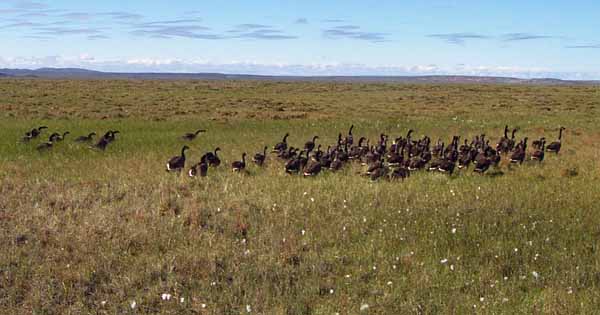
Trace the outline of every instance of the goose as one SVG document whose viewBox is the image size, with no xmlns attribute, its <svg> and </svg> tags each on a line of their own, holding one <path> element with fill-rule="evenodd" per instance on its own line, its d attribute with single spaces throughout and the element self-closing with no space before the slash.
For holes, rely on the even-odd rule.
<svg viewBox="0 0 600 315">
<path fill-rule="evenodd" d="M 315 176 L 319 174 L 322 168 L 322 164 L 314 157 L 312 158 L 311 158 L 310 162 L 305 168 L 303 172 L 303 177 Z"/>
<path fill-rule="evenodd" d="M 218 147 L 212 152 L 210 152 L 206 154 L 206 158 L 208 162 L 209 166 L 213 167 L 217 167 L 220 165 L 221 161 L 219 157 L 218 158 L 218 153 L 221 149 L 222 148 Z"/>
<path fill-rule="evenodd" d="M 287 141 L 288 136 L 289 138 L 289 133 L 286 133 L 283 138 L 281 142 L 277 143 L 274 147 L 272 152 L 275 153 L 284 151 L 288 148 Z"/>
<path fill-rule="evenodd" d="M 532 143 L 532 148 L 536 149 L 536 150 L 540 148 L 541 146 L 541 144 L 544 140 L 545 142 L 545 137 L 541 137 L 540 139 L 536 140 L 535 139 Z"/>
<path fill-rule="evenodd" d="M 510 162 L 513 163 L 518 163 L 522 164 L 525 158 L 526 154 L 527 142 L 528 138 L 526 137 L 515 149 L 512 155 L 511 154 Z"/>
<path fill-rule="evenodd" d="M 378 180 L 380 178 L 384 177 L 388 174 L 389 170 L 388 168 L 382 165 L 380 165 L 382 166 L 374 170 L 370 173 L 367 173 L 367 174 L 373 182 L 374 181 Z"/>
<path fill-rule="evenodd" d="M 443 159 L 438 167 L 438 171 L 439 171 L 443 173 L 447 173 L 452 174 L 454 170 L 455 166 L 455 162 L 450 159 Z"/>
<path fill-rule="evenodd" d="M 39 152 L 44 151 L 51 149 L 53 146 L 54 142 L 50 140 L 50 141 L 39 144 L 36 148 Z"/>
<path fill-rule="evenodd" d="M 169 159 L 166 165 L 166 170 L 169 172 L 174 171 L 178 171 L 180 172 L 185 166 L 186 157 L 184 152 L 190 148 L 187 145 L 182 148 L 180 156 L 176 156 Z"/>
<path fill-rule="evenodd" d="M 109 132 L 106 137 L 106 141 L 107 139 L 108 143 L 110 143 L 116 140 L 116 134 L 120 133 L 120 131 L 116 130 L 113 131 L 109 131 Z"/>
<path fill-rule="evenodd" d="M 518 129 L 516 128 L 512 130 L 511 138 L 509 139 L 508 139 L 505 150 L 505 153 L 507 153 L 513 150 L 515 145 L 515 133 L 516 133 Z"/>
<path fill-rule="evenodd" d="M 542 140 L 540 145 L 539 146 L 532 154 L 531 158 L 532 160 L 536 160 L 540 162 L 542 162 L 544 158 L 545 153 L 545 140 Z"/>
<path fill-rule="evenodd" d="M 330 166 L 329 167 L 330 170 L 335 172 L 336 171 L 340 170 L 343 166 L 343 162 L 339 159 L 337 152 L 335 155 L 334 153 L 334 158 L 331 162 Z"/>
<path fill-rule="evenodd" d="M 246 152 L 245 151 L 242 155 L 242 160 L 238 161 L 235 161 L 231 164 L 233 173 L 234 172 L 239 172 L 245 169 L 246 165 L 246 161 L 245 160 L 246 156 Z"/>
<path fill-rule="evenodd" d="M 43 130 L 49 128 L 46 126 L 40 126 L 40 127 L 32 129 L 31 131 L 25 133 L 25 135 L 22 140 L 26 142 L 32 139 L 36 138 L 40 135 Z"/>
<path fill-rule="evenodd" d="M 188 176 L 193 177 L 195 177 L 199 175 L 201 177 L 206 177 L 207 175 L 208 168 L 208 164 L 206 160 L 206 155 L 202 157 L 200 162 L 193 166 L 192 167 L 188 172 Z"/>
<path fill-rule="evenodd" d="M 392 171 L 389 176 L 391 180 L 397 179 L 401 179 L 402 181 L 406 178 L 410 176 L 410 172 L 408 168 L 402 167 L 398 168 L 397 168 Z"/>
<path fill-rule="evenodd" d="M 91 132 L 86 136 L 80 136 L 73 141 L 81 143 L 86 142 L 91 142 L 96 134 L 95 132 Z"/>
<path fill-rule="evenodd" d="M 474 172 L 476 172 L 482 174 L 489 169 L 489 168 L 492 163 L 492 161 L 487 157 L 484 155 L 478 154 L 477 158 L 475 159 L 475 163 Z M 482 152 L 481 148 L 480 151 Z"/>
<path fill-rule="evenodd" d="M 256 165 L 261 166 L 263 165 L 266 158 L 266 152 L 268 148 L 269 147 L 265 146 L 262 153 L 260 152 L 255 154 L 252 160 Z"/>
<path fill-rule="evenodd" d="M 349 146 L 352 146 L 353 142 L 353 136 L 352 131 L 354 127 L 354 125 L 351 125 L 350 129 L 349 127 L 348 135 L 345 140 L 345 144 Z"/>
<path fill-rule="evenodd" d="M 315 141 L 320 138 L 318 136 L 314 136 L 312 139 L 312 141 L 307 141 L 304 146 L 304 149 L 308 151 L 312 151 L 315 147 Z"/>
<path fill-rule="evenodd" d="M 188 133 L 184 134 L 181 138 L 184 140 L 191 141 L 195 139 L 200 133 L 203 133 L 207 131 L 204 129 L 200 129 L 192 133 Z"/>
<path fill-rule="evenodd" d="M 302 154 L 306 152 L 307 156 L 308 155 L 308 151 L 302 151 L 298 156 L 292 159 L 291 159 L 285 164 L 284 169 L 286 173 L 290 174 L 294 173 L 298 173 L 306 164 L 307 159 L 302 156 Z"/>
<path fill-rule="evenodd" d="M 114 138 L 114 136 L 112 136 L 112 131 L 109 131 L 105 133 L 101 138 L 93 147 L 101 150 L 105 150 L 107 146 L 111 141 L 108 139 Z"/>
<path fill-rule="evenodd" d="M 560 152 L 561 146 L 562 133 L 565 129 L 564 127 L 560 127 L 558 140 L 547 145 L 546 147 L 546 151 L 551 152 L 553 152 L 557 154 Z"/>
<path fill-rule="evenodd" d="M 65 131 L 62 135 L 58 133 L 53 133 L 50 137 L 50 141 L 53 142 L 60 142 L 64 140 L 66 136 L 70 134 L 70 133 L 68 130 L 66 133 Z"/>
<path fill-rule="evenodd" d="M 366 174 L 370 174 L 374 172 L 378 169 L 384 167 L 383 157 L 380 157 L 378 160 L 373 162 L 369 164 L 367 169 Z"/>
</svg>

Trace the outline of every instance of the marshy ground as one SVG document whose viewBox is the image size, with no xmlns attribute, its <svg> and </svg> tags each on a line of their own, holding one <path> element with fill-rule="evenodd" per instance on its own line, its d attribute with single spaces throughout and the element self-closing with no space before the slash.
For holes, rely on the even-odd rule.
<svg viewBox="0 0 600 315">
<path fill-rule="evenodd" d="M 18 80 L 0 80 L 0 307 L 7 314 L 163 313 L 168 314 L 466 314 L 572 314 L 597 312 L 600 302 L 600 90 L 594 86 L 439 85 L 226 81 Z M 503 125 L 520 128 L 517 137 L 556 139 L 559 126 L 567 127 L 560 155 L 547 154 L 545 162 L 509 167 L 504 160 L 496 176 L 474 174 L 471 169 L 450 175 L 415 171 L 405 182 L 373 182 L 356 174 L 363 168 L 354 164 L 337 173 L 324 173 L 314 178 L 285 175 L 282 162 L 269 157 L 264 168 L 249 165 L 247 174 L 233 174 L 227 166 L 245 151 L 251 155 L 278 142 L 287 131 L 291 145 L 300 146 L 317 134 L 322 144 L 334 144 L 339 132 L 345 133 L 353 123 L 355 136 L 376 139 L 381 131 L 396 137 L 413 128 L 417 137 L 424 135 L 449 141 L 454 134 L 470 138 L 483 132 L 495 142 L 502 136 Z M 189 145 L 188 162 L 196 162 L 203 153 L 221 146 L 223 163 L 205 178 L 192 179 L 163 171 L 165 162 L 186 144 L 179 136 L 199 128 L 208 129 Z M 104 153 L 71 141 L 77 136 L 111 129 L 122 131 Z M 34 147 L 52 132 L 68 131 L 73 135 L 46 152 L 39 153 Z M 27 144 L 18 142 L 26 131 L 41 124 L 50 127 L 39 139 Z"/>
</svg>

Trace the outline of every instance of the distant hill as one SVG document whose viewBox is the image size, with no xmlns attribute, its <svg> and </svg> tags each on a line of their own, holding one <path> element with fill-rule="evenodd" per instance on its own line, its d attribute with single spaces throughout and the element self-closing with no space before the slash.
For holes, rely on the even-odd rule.
<svg viewBox="0 0 600 315">
<path fill-rule="evenodd" d="M 466 83 L 481 84 L 518 84 L 541 85 L 592 85 L 600 84 L 600 81 L 587 81 L 565 80 L 549 78 L 524 79 L 508 77 L 480 76 L 437 75 L 421 76 L 279 76 L 257 75 L 212 73 L 129 73 L 105 72 L 76 68 L 42 68 L 34 70 L 24 69 L 0 69 L 0 77 L 19 77 L 65 79 L 137 79 L 180 80 L 256 80 L 279 81 L 302 81 L 365 82 L 429 83 L 448 84 L 462 84 Z"/>
</svg>

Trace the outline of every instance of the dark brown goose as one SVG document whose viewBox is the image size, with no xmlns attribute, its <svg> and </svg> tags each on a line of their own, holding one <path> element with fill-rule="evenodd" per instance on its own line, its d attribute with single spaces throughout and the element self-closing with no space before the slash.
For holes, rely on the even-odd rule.
<svg viewBox="0 0 600 315">
<path fill-rule="evenodd" d="M 187 133 L 182 136 L 183 141 L 184 140 L 191 141 L 195 139 L 200 133 L 203 133 L 207 131 L 204 129 L 200 129 L 192 133 Z"/>
<path fill-rule="evenodd" d="M 221 150 L 220 147 L 218 147 L 212 152 L 210 152 L 206 154 L 206 158 L 208 162 L 209 166 L 213 167 L 217 167 L 220 165 L 221 161 L 219 157 L 218 156 L 218 152 Z"/>
<path fill-rule="evenodd" d="M 242 155 L 242 159 L 239 161 L 234 161 L 232 164 L 232 171 L 237 172 L 239 172 L 245 169 L 246 165 L 246 159 L 245 161 L 246 155 L 245 151 Z"/>
<path fill-rule="evenodd" d="M 112 134 L 112 131 L 109 131 L 105 133 L 101 138 L 93 147 L 101 150 L 105 150 L 107 146 L 111 141 L 109 140 L 111 137 L 112 136 L 113 138 L 115 137 L 110 134 Z"/>
<path fill-rule="evenodd" d="M 319 137 L 318 136 L 314 136 L 311 141 L 307 141 L 304 146 L 304 150 L 311 151 L 315 148 L 315 143 L 318 138 L 319 140 Z"/>
<path fill-rule="evenodd" d="M 532 148 L 535 150 L 539 149 L 541 147 L 541 143 L 544 141 L 545 143 L 545 137 L 541 137 L 540 139 L 532 141 Z"/>
<path fill-rule="evenodd" d="M 201 177 L 205 177 L 207 176 L 208 168 L 208 164 L 206 160 L 206 155 L 204 155 L 201 159 L 201 161 L 193 166 L 192 167 L 188 172 L 188 176 L 193 177 L 199 176 Z"/>
<path fill-rule="evenodd" d="M 389 176 L 391 180 L 399 179 L 403 181 L 406 178 L 410 177 L 410 172 L 408 168 L 404 167 L 401 167 L 393 169 Z"/>
<path fill-rule="evenodd" d="M 33 139 L 38 137 L 42 132 L 43 130 L 49 128 L 46 126 L 40 126 L 40 127 L 32 129 L 31 131 L 25 133 L 25 136 L 21 139 L 25 142 L 26 142 Z"/>
<path fill-rule="evenodd" d="M 252 160 L 256 165 L 261 166 L 263 165 L 266 158 L 266 152 L 268 147 L 266 146 L 265 146 L 262 153 L 260 152 L 255 154 Z"/>
<path fill-rule="evenodd" d="M 36 148 L 39 152 L 44 151 L 51 149 L 53 146 L 54 142 L 50 141 L 39 144 Z"/>
<path fill-rule="evenodd" d="M 565 129 L 564 127 L 560 127 L 558 140 L 547 145 L 546 150 L 546 151 L 551 152 L 558 154 L 560 152 L 561 148 L 562 133 Z"/>
<path fill-rule="evenodd" d="M 86 136 L 81 136 L 75 139 L 74 141 L 79 143 L 83 143 L 90 142 L 94 139 L 93 138 L 96 134 L 95 132 L 91 132 Z"/>
<path fill-rule="evenodd" d="M 186 145 L 185 147 L 184 145 L 181 151 L 181 155 L 173 157 L 169 159 L 166 165 L 166 170 L 169 172 L 176 171 L 180 172 L 185 166 L 186 157 L 184 152 L 190 148 Z"/>
<path fill-rule="evenodd" d="M 532 154 L 531 159 L 534 160 L 538 160 L 536 161 L 542 162 L 544 158 L 545 154 L 545 140 L 542 140 L 541 144 L 539 146 Z"/>
<path fill-rule="evenodd" d="M 352 124 L 351 127 L 349 129 L 348 134 L 344 142 L 345 145 L 352 146 L 353 144 L 353 136 L 352 132 L 354 127 Z"/>
<path fill-rule="evenodd" d="M 281 152 L 287 150 L 288 146 L 287 141 L 288 136 L 289 138 L 289 133 L 286 133 L 283 138 L 281 142 L 277 143 L 274 147 L 272 152 L 276 153 Z"/>
<path fill-rule="evenodd" d="M 492 163 L 491 159 L 484 155 L 486 154 L 484 154 L 479 153 L 475 160 L 475 165 L 474 172 L 476 172 L 482 174 L 488 170 Z M 482 152 L 484 150 L 480 149 L 481 153 Z"/>
<path fill-rule="evenodd" d="M 510 160 L 511 163 L 517 163 L 522 164 L 525 159 L 526 154 L 527 142 L 528 138 L 527 137 L 520 143 L 519 143 L 512 154 Z"/>
<path fill-rule="evenodd" d="M 303 174 L 305 177 L 314 176 L 318 175 L 320 172 L 322 168 L 322 164 L 317 160 L 315 156 L 313 156 L 310 160 L 310 161 L 304 169 Z"/>
</svg>

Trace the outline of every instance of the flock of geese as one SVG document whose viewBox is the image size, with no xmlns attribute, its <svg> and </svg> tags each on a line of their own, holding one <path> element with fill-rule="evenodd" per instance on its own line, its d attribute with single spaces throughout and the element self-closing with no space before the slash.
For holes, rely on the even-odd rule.
<svg viewBox="0 0 600 315">
<path fill-rule="evenodd" d="M 289 174 L 301 174 L 306 177 L 315 176 L 325 170 L 336 172 L 353 160 L 367 167 L 363 175 L 375 180 L 382 178 L 395 179 L 404 179 L 410 176 L 410 173 L 421 169 L 451 174 L 457 169 L 466 169 L 473 164 L 473 171 L 482 174 L 492 167 L 497 167 L 504 156 L 512 163 L 522 164 L 528 157 L 528 137 L 517 142 L 515 135 L 518 129 L 513 129 L 509 138 L 509 126 L 505 126 L 504 133 L 495 146 L 490 145 L 490 140 L 483 134 L 474 137 L 470 142 L 466 139 L 460 145 L 460 136 L 454 136 L 449 144 L 445 144 L 440 138 L 434 145 L 428 135 L 416 140 L 412 136 L 413 130 L 409 130 L 405 137 L 400 136 L 390 141 L 389 135 L 381 134 L 378 140 L 371 145 L 369 139 L 361 137 L 355 145 L 352 125 L 344 138 L 340 132 L 336 143 L 328 146 L 326 150 L 322 150 L 323 145 L 317 143 L 318 135 L 306 142 L 302 148 L 290 146 L 287 141 L 290 134 L 286 133 L 281 141 L 273 146 L 270 152 L 283 162 L 285 172 Z M 542 162 L 546 152 L 559 153 L 561 149 L 562 134 L 565 128 L 560 127 L 557 141 L 546 144 L 545 136 L 530 143 L 533 149 L 530 155 L 530 160 Z M 210 167 L 217 167 L 222 163 L 217 153 L 221 150 L 217 146 L 215 150 L 202 155 L 200 161 L 192 165 L 188 172 L 189 177 L 206 177 Z M 170 172 L 182 172 L 186 167 L 186 151 L 190 147 L 184 145 L 179 156 L 173 157 L 166 162 L 166 170 Z M 259 167 L 264 166 L 267 159 L 268 145 L 253 156 L 252 162 Z M 231 164 L 232 171 L 237 172 L 244 171 L 247 166 L 245 151 L 239 160 Z M 199 130 L 194 133 L 188 133 L 182 137 L 186 140 L 194 140 L 203 130 Z"/>
<path fill-rule="evenodd" d="M 95 132 L 90 133 L 87 135 L 78 136 L 74 141 L 78 143 L 85 143 L 92 144 L 92 147 L 101 150 L 105 150 L 109 144 L 116 140 L 116 134 L 121 133 L 117 130 L 109 130 L 97 141 L 94 143 Z M 54 147 L 54 145 L 65 140 L 66 136 L 71 132 L 67 131 L 61 134 L 56 132 L 51 134 L 46 142 L 43 142 L 36 147 L 37 151 L 46 151 Z M 46 126 L 41 126 L 30 131 L 26 132 L 21 141 L 26 143 L 39 137 L 45 129 L 49 128 Z"/>
<path fill-rule="evenodd" d="M 367 167 L 363 175 L 375 180 L 382 178 L 395 179 L 406 179 L 413 171 L 424 170 L 453 174 L 455 168 L 468 169 L 472 164 L 474 172 L 483 174 L 492 167 L 498 167 L 504 156 L 511 163 L 522 164 L 528 157 L 528 138 L 526 137 L 517 142 L 515 135 L 519 129 L 513 129 L 509 138 L 509 127 L 505 126 L 503 135 L 495 145 L 491 145 L 485 134 L 475 136 L 471 141 L 464 139 L 461 145 L 461 136 L 453 136 L 451 141 L 447 144 L 440 139 L 433 145 L 428 135 L 418 139 L 413 138 L 413 130 L 408 130 L 407 136 L 394 138 L 382 133 L 374 143 L 364 137 L 360 137 L 355 145 L 353 131 L 352 125 L 345 137 L 339 132 L 337 142 L 323 150 L 323 144 L 317 144 L 319 137 L 315 136 L 304 144 L 302 148 L 288 145 L 289 133 L 285 134 L 281 141 L 273 146 L 270 153 L 283 162 L 285 172 L 289 174 L 301 174 L 306 177 L 315 176 L 325 170 L 334 172 L 343 168 L 347 164 L 354 161 Z M 561 144 L 564 127 L 560 127 L 557 140 L 547 144 L 544 137 L 531 142 L 532 149 L 529 155 L 530 160 L 542 162 L 546 152 L 559 153 L 561 149 Z M 221 166 L 221 160 L 218 154 L 221 149 L 218 147 L 212 151 L 205 153 L 197 163 L 192 165 L 187 173 L 191 177 L 206 177 L 210 168 Z M 116 139 L 117 130 L 110 130 L 94 142 L 95 132 L 75 138 L 74 142 L 91 144 L 92 148 L 103 150 Z M 184 145 L 179 156 L 173 157 L 166 162 L 167 172 L 182 172 L 186 165 L 186 152 L 190 146 Z M 69 132 L 51 133 L 47 142 L 43 142 L 37 146 L 37 151 L 45 151 L 65 140 Z M 252 157 L 252 162 L 259 167 L 264 166 L 268 158 L 268 145 Z M 39 137 L 48 126 L 41 126 L 26 133 L 21 141 L 28 142 Z M 230 164 L 233 172 L 245 171 L 247 164 L 245 151 L 239 160 Z M 184 134 L 181 138 L 186 141 L 192 141 L 207 130 L 201 129 L 194 132 Z"/>
</svg>

